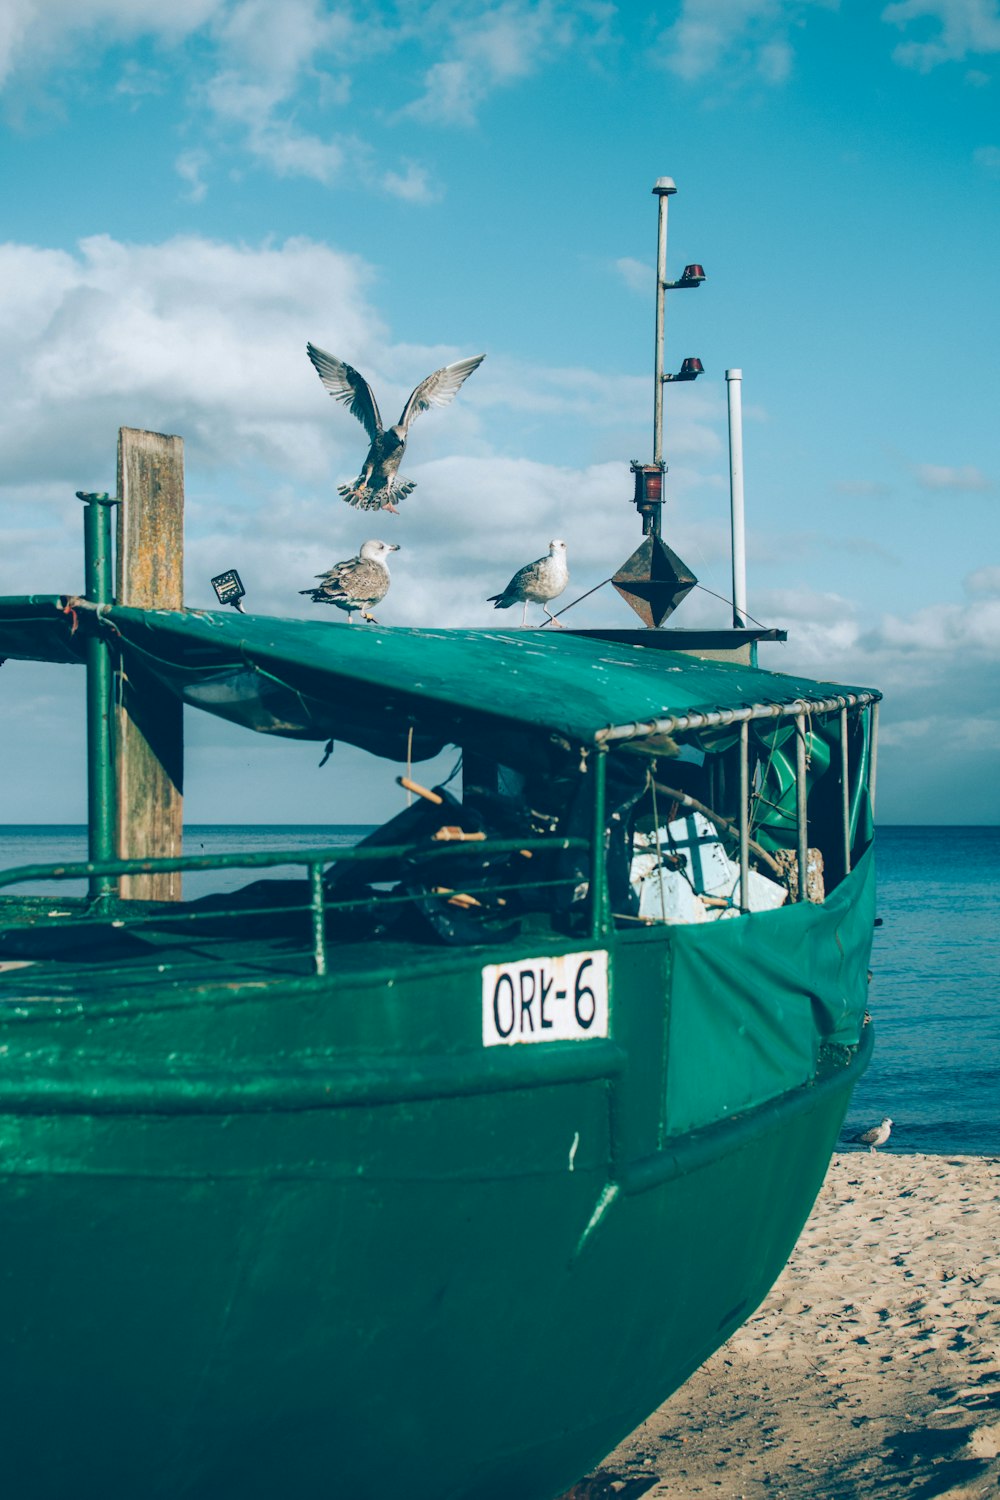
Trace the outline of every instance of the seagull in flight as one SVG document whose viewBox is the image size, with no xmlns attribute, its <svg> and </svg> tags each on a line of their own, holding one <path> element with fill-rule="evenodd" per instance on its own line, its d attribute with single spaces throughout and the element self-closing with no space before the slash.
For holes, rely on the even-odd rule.
<svg viewBox="0 0 1000 1500">
<path fill-rule="evenodd" d="M 373 539 L 364 542 L 357 556 L 335 564 L 326 572 L 316 576 L 321 580 L 318 587 L 301 590 L 301 594 L 310 596 L 314 602 L 331 605 L 347 612 L 349 623 L 353 622 L 353 611 L 360 611 L 362 618 L 373 623 L 377 623 L 369 608 L 383 599 L 388 591 L 390 580 L 387 558 L 388 553 L 399 549 L 399 545 Z"/>
<path fill-rule="evenodd" d="M 864 1131 L 852 1138 L 855 1143 L 867 1145 L 871 1153 L 876 1152 L 877 1147 L 884 1145 L 888 1141 L 891 1131 L 892 1119 L 888 1117 L 883 1117 L 879 1125 Z"/>
<path fill-rule="evenodd" d="M 560 624 L 548 608 L 548 602 L 559 596 L 567 587 L 569 576 L 566 555 L 566 542 L 559 538 L 550 542 L 548 555 L 521 568 L 511 579 L 502 593 L 488 598 L 488 602 L 493 602 L 496 609 L 506 609 L 519 602 L 523 603 L 522 628 L 526 622 L 527 606 L 529 602 L 540 603 L 554 625 Z"/>
<path fill-rule="evenodd" d="M 484 355 L 463 359 L 435 371 L 416 386 L 408 399 L 398 422 L 389 428 L 384 428 L 375 397 L 368 383 L 354 368 L 322 349 L 307 342 L 307 353 L 323 384 L 334 399 L 346 405 L 363 426 L 370 440 L 370 447 L 360 474 L 354 483 L 337 487 L 339 493 L 350 505 L 367 510 L 387 510 L 398 514 L 396 502 L 406 497 L 415 486 L 415 481 L 400 478 L 399 471 L 411 424 L 418 415 L 432 406 L 444 406 L 450 403 L 465 380 L 482 362 Z"/>
</svg>

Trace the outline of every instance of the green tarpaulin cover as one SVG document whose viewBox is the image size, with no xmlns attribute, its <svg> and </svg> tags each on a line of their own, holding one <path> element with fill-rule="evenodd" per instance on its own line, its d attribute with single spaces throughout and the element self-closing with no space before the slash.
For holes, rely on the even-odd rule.
<svg viewBox="0 0 1000 1500">
<path fill-rule="evenodd" d="M 575 743 L 587 744 L 611 727 L 692 713 L 863 694 L 866 690 L 548 630 L 442 630 L 389 628 L 201 611 L 151 611 L 112 607 L 100 626 L 120 650 L 127 668 L 146 669 L 188 703 L 263 732 L 318 739 L 334 737 L 396 755 L 411 726 L 424 740 L 413 755 L 432 753 L 432 745 L 457 741 L 474 725 L 504 722 L 555 733 Z M 95 617 L 81 611 L 77 634 L 55 600 L 0 600 L 0 654 L 62 661 L 82 656 L 84 635 Z"/>
<path fill-rule="evenodd" d="M 819 905 L 807 902 L 729 920 L 671 927 L 668 971 L 670 1044 L 666 1098 L 668 1132 L 675 1134 L 736 1114 L 771 1099 L 814 1076 L 821 1041 L 854 1047 L 860 1038 L 867 993 L 867 972 L 875 910 L 874 860 L 869 848 L 856 867 Z"/>
</svg>

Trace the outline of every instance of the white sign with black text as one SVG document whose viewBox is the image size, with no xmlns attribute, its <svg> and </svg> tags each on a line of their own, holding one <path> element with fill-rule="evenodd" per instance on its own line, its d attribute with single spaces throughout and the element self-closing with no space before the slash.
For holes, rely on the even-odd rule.
<svg viewBox="0 0 1000 1500">
<path fill-rule="evenodd" d="M 484 1046 L 608 1037 L 607 951 L 599 950 L 549 957 L 527 958 L 503 964 L 485 966 L 482 971 L 482 1030 Z"/>
</svg>

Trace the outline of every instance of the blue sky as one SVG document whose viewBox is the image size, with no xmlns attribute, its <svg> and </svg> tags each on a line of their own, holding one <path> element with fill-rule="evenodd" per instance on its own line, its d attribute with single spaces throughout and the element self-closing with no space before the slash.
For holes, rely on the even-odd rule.
<svg viewBox="0 0 1000 1500">
<path fill-rule="evenodd" d="M 166 10 L 134 0 L 7 0 L 0 18 L 0 82 L 5 242 L 1 246 L 0 593 L 80 587 L 78 488 L 112 488 L 119 425 L 181 433 L 187 446 L 188 602 L 210 604 L 210 575 L 236 565 L 256 609 L 306 613 L 298 588 L 377 531 L 400 543 L 385 623 L 495 624 L 486 597 L 558 535 L 569 542 L 570 599 L 606 577 L 638 541 L 627 460 L 651 455 L 654 179 L 672 174 L 669 273 L 701 260 L 707 285 L 668 300 L 668 362 L 698 354 L 707 375 L 667 392 L 668 538 L 709 589 L 729 594 L 725 368 L 743 368 L 751 613 L 791 634 L 762 664 L 886 689 L 879 812 L 886 821 L 997 822 L 1000 613 L 998 350 L 1000 346 L 1000 10 L 996 0 L 901 0 L 872 7 L 844 0 L 682 0 L 660 5 L 460 0 L 340 7 L 317 0 L 178 0 Z M 271 746 L 190 717 L 189 816 L 194 821 L 337 819 L 382 809 L 384 773 L 361 774 L 362 802 L 315 775 L 315 746 Z M 419 485 L 399 516 L 367 521 L 336 499 L 335 484 L 356 474 L 366 445 L 361 428 L 325 395 L 303 353 L 308 338 L 361 368 L 388 412 L 436 365 L 485 350 L 487 358 L 447 411 L 424 416 L 411 435 L 405 470 Z M 85 785 L 73 725 L 83 698 L 78 676 L 7 664 L 0 820 L 79 821 Z M 697 591 L 675 616 L 677 625 L 728 624 L 725 605 Z M 575 618 L 629 624 L 632 616 L 604 591 Z"/>
</svg>

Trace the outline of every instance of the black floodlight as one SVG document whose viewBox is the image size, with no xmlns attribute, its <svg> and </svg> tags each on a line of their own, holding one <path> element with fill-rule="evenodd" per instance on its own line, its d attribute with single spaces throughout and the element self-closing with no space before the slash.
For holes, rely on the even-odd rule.
<svg viewBox="0 0 1000 1500">
<path fill-rule="evenodd" d="M 211 582 L 220 604 L 227 605 L 234 608 L 240 612 L 245 612 L 241 602 L 246 592 L 239 575 L 234 568 L 212 578 Z"/>
<path fill-rule="evenodd" d="M 681 382 L 694 380 L 705 371 L 702 361 L 696 357 L 684 358 L 680 371 L 675 374 L 664 374 L 661 378 L 666 382 Z"/>
<path fill-rule="evenodd" d="M 681 289 L 700 286 L 706 278 L 703 266 L 696 263 L 685 266 L 679 280 L 665 283 L 665 289 Z"/>
</svg>

